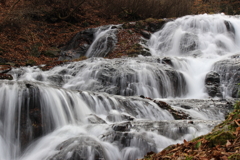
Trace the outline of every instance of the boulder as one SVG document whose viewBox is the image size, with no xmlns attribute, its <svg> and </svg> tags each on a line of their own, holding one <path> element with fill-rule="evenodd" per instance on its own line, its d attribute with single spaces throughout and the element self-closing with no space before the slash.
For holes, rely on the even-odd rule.
<svg viewBox="0 0 240 160">
<path fill-rule="evenodd" d="M 12 75 L 3 73 L 0 73 L 0 79 L 5 80 L 12 80 L 13 79 Z"/>
<path fill-rule="evenodd" d="M 150 39 L 151 35 L 151 33 L 145 30 L 141 30 L 140 32 L 142 36 L 146 39 Z"/>
<path fill-rule="evenodd" d="M 77 137 L 69 139 L 65 141 L 56 147 L 58 153 L 49 158 L 49 160 L 85 160 L 90 158 L 88 157 L 92 157 L 92 159 L 97 160 L 102 159 L 106 159 L 108 158 L 106 154 L 106 152 L 102 145 L 99 142 L 92 138 L 87 136 L 79 136 L 81 137 Z"/>
<path fill-rule="evenodd" d="M 213 71 L 219 74 L 220 78 L 220 84 L 222 87 L 223 92 L 224 90 L 224 95 L 226 96 L 230 96 L 234 98 L 240 97 L 239 96 L 239 92 L 240 74 L 240 56 L 239 54 L 235 54 L 237 55 L 231 56 L 227 59 L 221 60 L 215 63 L 213 67 Z"/>
<path fill-rule="evenodd" d="M 12 69 L 10 65 L 0 65 L 0 73 L 7 73 L 8 72 Z"/>
<path fill-rule="evenodd" d="M 182 53 L 188 53 L 188 52 L 196 50 L 198 46 L 198 36 L 192 33 L 185 33 L 184 36 L 181 37 L 180 44 L 180 49 Z"/>
<path fill-rule="evenodd" d="M 105 124 L 106 122 L 102 119 L 99 117 L 95 115 L 92 114 L 88 116 L 87 119 L 89 123 L 94 124 Z"/>
<path fill-rule="evenodd" d="M 207 92 L 210 95 L 208 96 L 215 97 L 222 97 L 222 95 L 220 85 L 220 75 L 217 73 L 212 71 L 208 73 L 205 78 L 205 85 Z"/>
</svg>

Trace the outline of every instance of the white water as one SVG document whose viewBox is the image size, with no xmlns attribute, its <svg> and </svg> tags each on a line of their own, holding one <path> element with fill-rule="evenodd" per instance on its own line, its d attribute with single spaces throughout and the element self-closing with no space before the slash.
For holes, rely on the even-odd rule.
<svg viewBox="0 0 240 160">
<path fill-rule="evenodd" d="M 159 151 L 171 144 L 180 143 L 185 139 L 190 140 L 200 135 L 208 133 L 219 121 L 224 119 L 227 108 L 216 108 L 216 102 L 203 106 L 203 101 L 198 100 L 201 105 L 188 108 L 182 108 L 187 102 L 172 102 L 165 99 L 174 109 L 182 111 L 192 117 L 194 124 L 189 124 L 190 120 L 183 120 L 175 121 L 173 115 L 166 110 L 160 108 L 153 101 L 136 97 L 140 95 L 148 96 L 152 98 L 188 99 L 195 98 L 208 98 L 204 85 L 204 80 L 207 73 L 212 70 L 215 62 L 225 59 L 239 51 L 240 43 L 240 19 L 223 15 L 199 15 L 182 17 L 166 24 L 162 30 L 153 34 L 149 44 L 150 51 L 154 57 L 148 57 L 128 58 L 109 60 L 101 58 L 92 58 L 84 61 L 58 66 L 48 71 L 42 71 L 37 67 L 25 67 L 14 69 L 10 72 L 14 78 L 14 82 L 0 81 L 0 160 L 18 160 L 67 159 L 74 155 L 77 149 L 84 159 L 131 160 L 143 157 L 149 151 Z M 101 52 L 108 45 L 102 44 L 103 46 L 91 48 L 87 54 L 89 58 Z M 163 57 L 170 57 L 173 67 L 163 63 Z M 108 30 L 97 33 L 96 38 L 108 34 Z M 43 130 L 37 130 L 40 123 Z M 112 96 L 106 93 L 118 94 Z"/>
<path fill-rule="evenodd" d="M 185 62 L 175 61 L 174 60 L 175 68 L 184 74 L 187 79 L 189 87 L 189 91 L 186 97 L 189 98 L 206 98 L 207 96 L 204 89 L 204 80 L 205 76 L 212 68 L 214 63 L 220 60 L 226 59 L 229 56 L 240 52 L 240 18 L 232 16 L 228 16 L 221 14 L 216 15 L 212 15 L 202 14 L 204 15 L 190 16 L 186 16 L 175 20 L 166 24 L 163 29 L 153 34 L 149 43 L 149 47 L 151 51 L 152 55 L 161 56 L 179 57 Z M 186 35 L 188 38 L 184 41 L 183 41 Z"/>
<path fill-rule="evenodd" d="M 110 43 L 109 40 L 113 40 L 114 43 L 117 41 L 116 38 L 115 32 L 117 31 L 116 26 L 113 27 L 111 24 L 106 30 L 106 26 L 104 27 L 99 27 L 99 28 L 95 34 L 94 36 L 94 40 L 87 52 L 86 55 L 86 57 L 105 57 L 112 48 L 109 47 L 108 43 Z M 114 45 L 116 44 L 112 44 Z"/>
</svg>

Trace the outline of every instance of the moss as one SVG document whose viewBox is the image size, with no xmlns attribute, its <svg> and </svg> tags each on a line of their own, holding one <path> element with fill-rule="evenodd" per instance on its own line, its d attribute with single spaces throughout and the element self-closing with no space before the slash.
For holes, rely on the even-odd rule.
<svg viewBox="0 0 240 160">
<path fill-rule="evenodd" d="M 234 154 L 228 157 L 229 160 L 239 160 L 240 158 L 240 154 L 239 153 L 235 153 L 237 154 Z"/>
<path fill-rule="evenodd" d="M 148 23 L 156 21 L 156 19 L 152 18 L 147 18 L 145 21 Z"/>
<path fill-rule="evenodd" d="M 57 57 L 61 54 L 60 53 L 61 50 L 57 48 L 51 48 L 47 50 L 42 52 L 42 54 L 48 57 L 53 57 L 51 58 L 56 57 Z"/>
<path fill-rule="evenodd" d="M 206 138 L 209 142 L 210 146 L 215 147 L 213 146 L 219 145 L 223 145 L 227 143 L 227 140 L 231 140 L 236 138 L 235 134 L 234 136 L 232 132 L 226 131 L 218 131 L 216 132 L 215 132 L 206 136 Z"/>
<path fill-rule="evenodd" d="M 86 56 L 82 56 L 78 58 L 73 60 L 74 61 L 79 61 L 86 60 L 88 58 Z"/>
</svg>

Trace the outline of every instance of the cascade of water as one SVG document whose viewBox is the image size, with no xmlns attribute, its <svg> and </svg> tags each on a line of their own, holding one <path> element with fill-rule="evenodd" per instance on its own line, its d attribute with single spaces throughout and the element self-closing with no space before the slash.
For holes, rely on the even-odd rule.
<svg viewBox="0 0 240 160">
<path fill-rule="evenodd" d="M 3 116 L 0 117 L 1 127 L 0 138 L 1 136 L 0 146 L 8 146 L 1 153 L 0 159 L 20 159 L 24 160 L 37 159 L 60 159 L 67 156 L 71 157 L 76 154 L 87 159 L 95 159 L 98 157 L 108 159 L 120 159 L 139 158 L 149 151 L 158 151 L 170 144 L 180 142 L 183 138 L 188 139 L 194 138 L 189 135 L 200 135 L 205 133 L 214 126 L 204 122 L 199 122 L 195 121 L 196 126 L 186 123 L 175 123 L 173 116 L 166 110 L 161 109 L 157 104 L 150 100 L 137 97 L 126 97 L 82 91 L 80 92 L 75 92 L 63 89 L 54 88 L 46 85 L 29 82 L 15 82 L 3 81 L 0 86 L 1 96 L 0 111 Z M 168 124 L 174 122 L 176 125 L 171 127 L 176 129 L 171 131 Z M 158 144 L 159 140 L 165 143 Z M 51 144 L 45 145 L 51 141 Z M 207 120 L 211 120 L 210 116 Z M 183 127 L 185 131 L 182 132 Z M 210 122 L 215 124 L 216 122 Z"/>
<path fill-rule="evenodd" d="M 109 25 L 111 26 L 103 27 L 99 27 L 99 28 L 95 34 L 94 36 L 94 40 L 87 52 L 86 55 L 86 57 L 105 57 L 113 48 L 117 41 L 116 35 L 115 34 L 117 30 L 117 27 L 115 26 Z"/>
<path fill-rule="evenodd" d="M 180 97 L 186 94 L 188 89 L 183 75 L 170 66 L 162 63 L 160 59 L 149 57 L 148 58 L 142 57 L 128 59 L 130 58 L 112 59 L 112 60 L 100 58 L 93 58 L 83 61 L 77 62 L 62 66 L 56 67 L 49 71 L 43 72 L 41 70 L 32 68 L 23 68 L 14 70 L 11 72 L 16 80 L 43 81 L 46 83 L 62 86 L 61 87 L 73 90 L 78 90 L 99 91 L 113 94 L 129 96 L 138 95 L 143 95 L 154 98 L 157 97 Z"/>
<path fill-rule="evenodd" d="M 204 87 L 204 80 L 207 73 L 211 70 L 214 63 L 220 60 L 225 58 L 225 55 L 230 55 L 235 53 L 239 51 L 240 47 L 240 40 L 239 42 L 240 32 L 239 28 L 240 24 L 240 19 L 237 17 L 231 16 L 233 17 L 222 15 L 224 14 L 211 15 L 203 14 L 205 15 L 190 16 L 186 16 L 175 20 L 166 24 L 163 29 L 153 34 L 151 39 L 149 42 L 149 47 L 151 51 L 152 55 L 158 56 L 183 57 L 180 59 L 185 59 L 184 66 L 179 65 L 180 61 L 173 58 L 173 62 L 177 70 L 184 74 L 188 85 L 189 91 L 186 97 L 191 98 L 200 98 L 207 97 Z"/>
</svg>

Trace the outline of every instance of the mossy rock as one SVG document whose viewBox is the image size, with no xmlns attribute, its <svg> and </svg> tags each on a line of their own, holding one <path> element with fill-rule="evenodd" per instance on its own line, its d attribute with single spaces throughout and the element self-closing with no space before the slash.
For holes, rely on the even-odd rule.
<svg viewBox="0 0 240 160">
<path fill-rule="evenodd" d="M 228 157 L 229 160 L 240 160 L 240 154 L 239 153 L 235 153 L 237 154 L 234 154 Z"/>
<path fill-rule="evenodd" d="M 48 57 L 52 57 L 52 58 L 60 56 L 60 52 L 61 50 L 57 48 L 51 48 L 47 50 L 42 52 L 42 54 Z"/>
<path fill-rule="evenodd" d="M 219 131 L 214 133 L 213 133 L 206 136 L 206 138 L 209 142 L 210 146 L 214 146 L 213 147 L 217 145 L 225 145 L 227 142 L 227 140 L 231 140 L 236 138 L 236 136 L 232 133 L 228 131 Z"/>
</svg>

